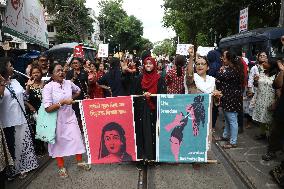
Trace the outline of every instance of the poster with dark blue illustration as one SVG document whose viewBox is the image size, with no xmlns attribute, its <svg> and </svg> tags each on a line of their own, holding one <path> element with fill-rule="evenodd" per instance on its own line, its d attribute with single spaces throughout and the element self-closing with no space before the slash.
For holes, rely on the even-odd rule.
<svg viewBox="0 0 284 189">
<path fill-rule="evenodd" d="M 157 150 L 157 155 L 156 160 L 159 162 L 180 162 L 184 163 L 201 162 L 207 162 L 207 153 L 209 146 L 210 112 L 211 95 L 207 94 L 180 94 L 174 95 L 167 94 L 165 95 L 158 95 L 158 109 L 157 136 L 156 140 Z"/>
</svg>

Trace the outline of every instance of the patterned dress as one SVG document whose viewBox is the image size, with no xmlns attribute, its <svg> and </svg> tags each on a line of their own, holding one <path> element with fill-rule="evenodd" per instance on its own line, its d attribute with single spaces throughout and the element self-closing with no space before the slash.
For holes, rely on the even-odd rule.
<svg viewBox="0 0 284 189">
<path fill-rule="evenodd" d="M 242 85 L 239 78 L 239 75 L 236 70 L 230 67 L 226 67 L 223 72 L 219 70 L 219 73 L 216 78 L 216 86 L 217 90 L 221 91 L 223 95 L 221 99 L 221 106 L 225 112 L 241 112 L 243 108 L 243 107 Z"/>
<path fill-rule="evenodd" d="M 168 71 L 165 77 L 165 80 L 167 88 L 167 93 L 170 94 L 184 94 L 185 89 L 184 88 L 184 80 L 185 72 L 183 68 L 182 71 L 182 75 L 178 77 L 177 75 L 177 71 L 176 69 L 172 69 Z"/>
<path fill-rule="evenodd" d="M 5 88 L 3 99 L 0 98 L 0 125 L 3 129 L 9 150 L 12 157 L 14 161 L 14 166 L 9 169 L 7 173 L 8 176 L 11 177 L 15 176 L 20 173 L 28 172 L 39 167 L 37 157 L 36 157 L 29 127 L 25 118 L 24 114 L 21 109 L 20 106 L 24 107 L 24 90 L 20 84 L 16 79 L 12 79 L 10 84 L 7 87 L 10 89 Z M 18 103 L 16 99 L 11 93 L 11 92 L 15 94 L 20 103 Z M 12 115 L 18 115 L 16 116 L 10 116 Z"/>
<path fill-rule="evenodd" d="M 100 87 L 96 85 L 95 90 L 94 88 L 95 98 L 104 98 L 105 97 L 104 92 L 104 90 Z M 97 80 L 99 80 L 105 73 L 102 71 L 98 71 L 97 74 Z"/>
<path fill-rule="evenodd" d="M 0 172 L 1 172 L 7 167 L 10 165 L 13 165 L 13 161 L 9 151 L 8 148 L 5 137 L 3 129 L 0 126 Z"/>
<path fill-rule="evenodd" d="M 261 72 L 259 76 L 256 101 L 254 111 L 253 109 L 253 114 L 252 119 L 261 123 L 271 123 L 272 119 L 272 112 L 267 109 L 272 105 L 272 104 L 275 100 L 275 90 L 272 85 L 276 75 L 270 76 L 272 77 L 267 76 L 264 72 Z"/>
</svg>

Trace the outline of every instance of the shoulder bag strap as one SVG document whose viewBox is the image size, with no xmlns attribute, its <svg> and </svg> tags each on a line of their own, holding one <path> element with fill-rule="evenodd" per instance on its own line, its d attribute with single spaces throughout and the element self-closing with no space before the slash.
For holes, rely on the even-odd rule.
<svg viewBox="0 0 284 189">
<path fill-rule="evenodd" d="M 31 132 L 34 132 L 32 128 L 29 123 L 27 114 L 26 113 L 24 110 L 24 109 L 20 103 L 14 91 L 6 85 L 5 87 L 7 88 L 12 95 L 13 98 L 15 98 L 21 109 L 22 113 L 23 113 L 28 125 Z"/>
</svg>

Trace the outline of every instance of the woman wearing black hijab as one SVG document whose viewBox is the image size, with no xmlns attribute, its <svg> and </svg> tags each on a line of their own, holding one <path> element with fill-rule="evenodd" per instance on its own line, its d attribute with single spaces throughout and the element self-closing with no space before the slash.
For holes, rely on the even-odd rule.
<svg viewBox="0 0 284 189">
<path fill-rule="evenodd" d="M 126 84 L 123 78 L 123 75 L 120 64 L 120 60 L 118 58 L 114 57 L 110 59 L 110 67 L 109 72 L 108 72 L 97 81 L 98 85 L 104 89 L 109 90 L 110 93 L 112 97 L 121 96 L 125 96 L 127 95 L 126 88 Z"/>
</svg>

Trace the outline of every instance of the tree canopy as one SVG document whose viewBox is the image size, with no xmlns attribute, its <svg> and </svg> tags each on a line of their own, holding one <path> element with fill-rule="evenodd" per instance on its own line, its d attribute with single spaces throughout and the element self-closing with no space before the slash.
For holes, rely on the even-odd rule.
<svg viewBox="0 0 284 189">
<path fill-rule="evenodd" d="M 142 37 L 143 33 L 143 29 L 142 22 L 132 15 L 129 16 L 122 7 L 122 0 L 101 0 L 99 3 L 100 11 L 98 19 L 100 23 L 101 38 L 105 43 L 109 43 L 110 49 L 115 51 L 122 50 L 131 50 L 129 51 L 135 50 L 140 51 L 144 48 L 152 45 L 150 41 Z M 120 49 L 117 48 L 120 47 Z"/>
<path fill-rule="evenodd" d="M 172 39 L 165 39 L 165 40 L 158 42 L 154 45 L 153 53 L 156 55 L 167 55 L 171 56 L 175 55 L 176 49 L 176 45 L 174 40 Z"/>
<path fill-rule="evenodd" d="M 66 42 L 70 42 L 74 41 L 78 42 L 82 42 L 85 37 L 90 35 L 93 31 L 93 19 L 89 16 L 88 10 L 85 6 L 85 0 L 41 0 L 45 7 L 48 13 L 54 17 L 53 25 L 55 26 L 57 31 L 56 36 L 57 40 L 61 43 Z"/>
<path fill-rule="evenodd" d="M 164 6 L 165 12 L 163 20 L 165 26 L 173 28 L 183 43 L 192 43 L 205 46 L 208 45 L 212 46 L 216 35 L 217 40 L 223 37 L 233 34 L 238 33 L 239 11 L 244 8 L 248 7 L 249 11 L 248 26 L 249 30 L 262 27 L 276 27 L 278 24 L 281 0 L 275 0 L 271 1 L 263 0 L 214 0 L 209 1 L 205 0 L 193 0 L 189 1 L 185 0 L 164 0 Z"/>
</svg>

